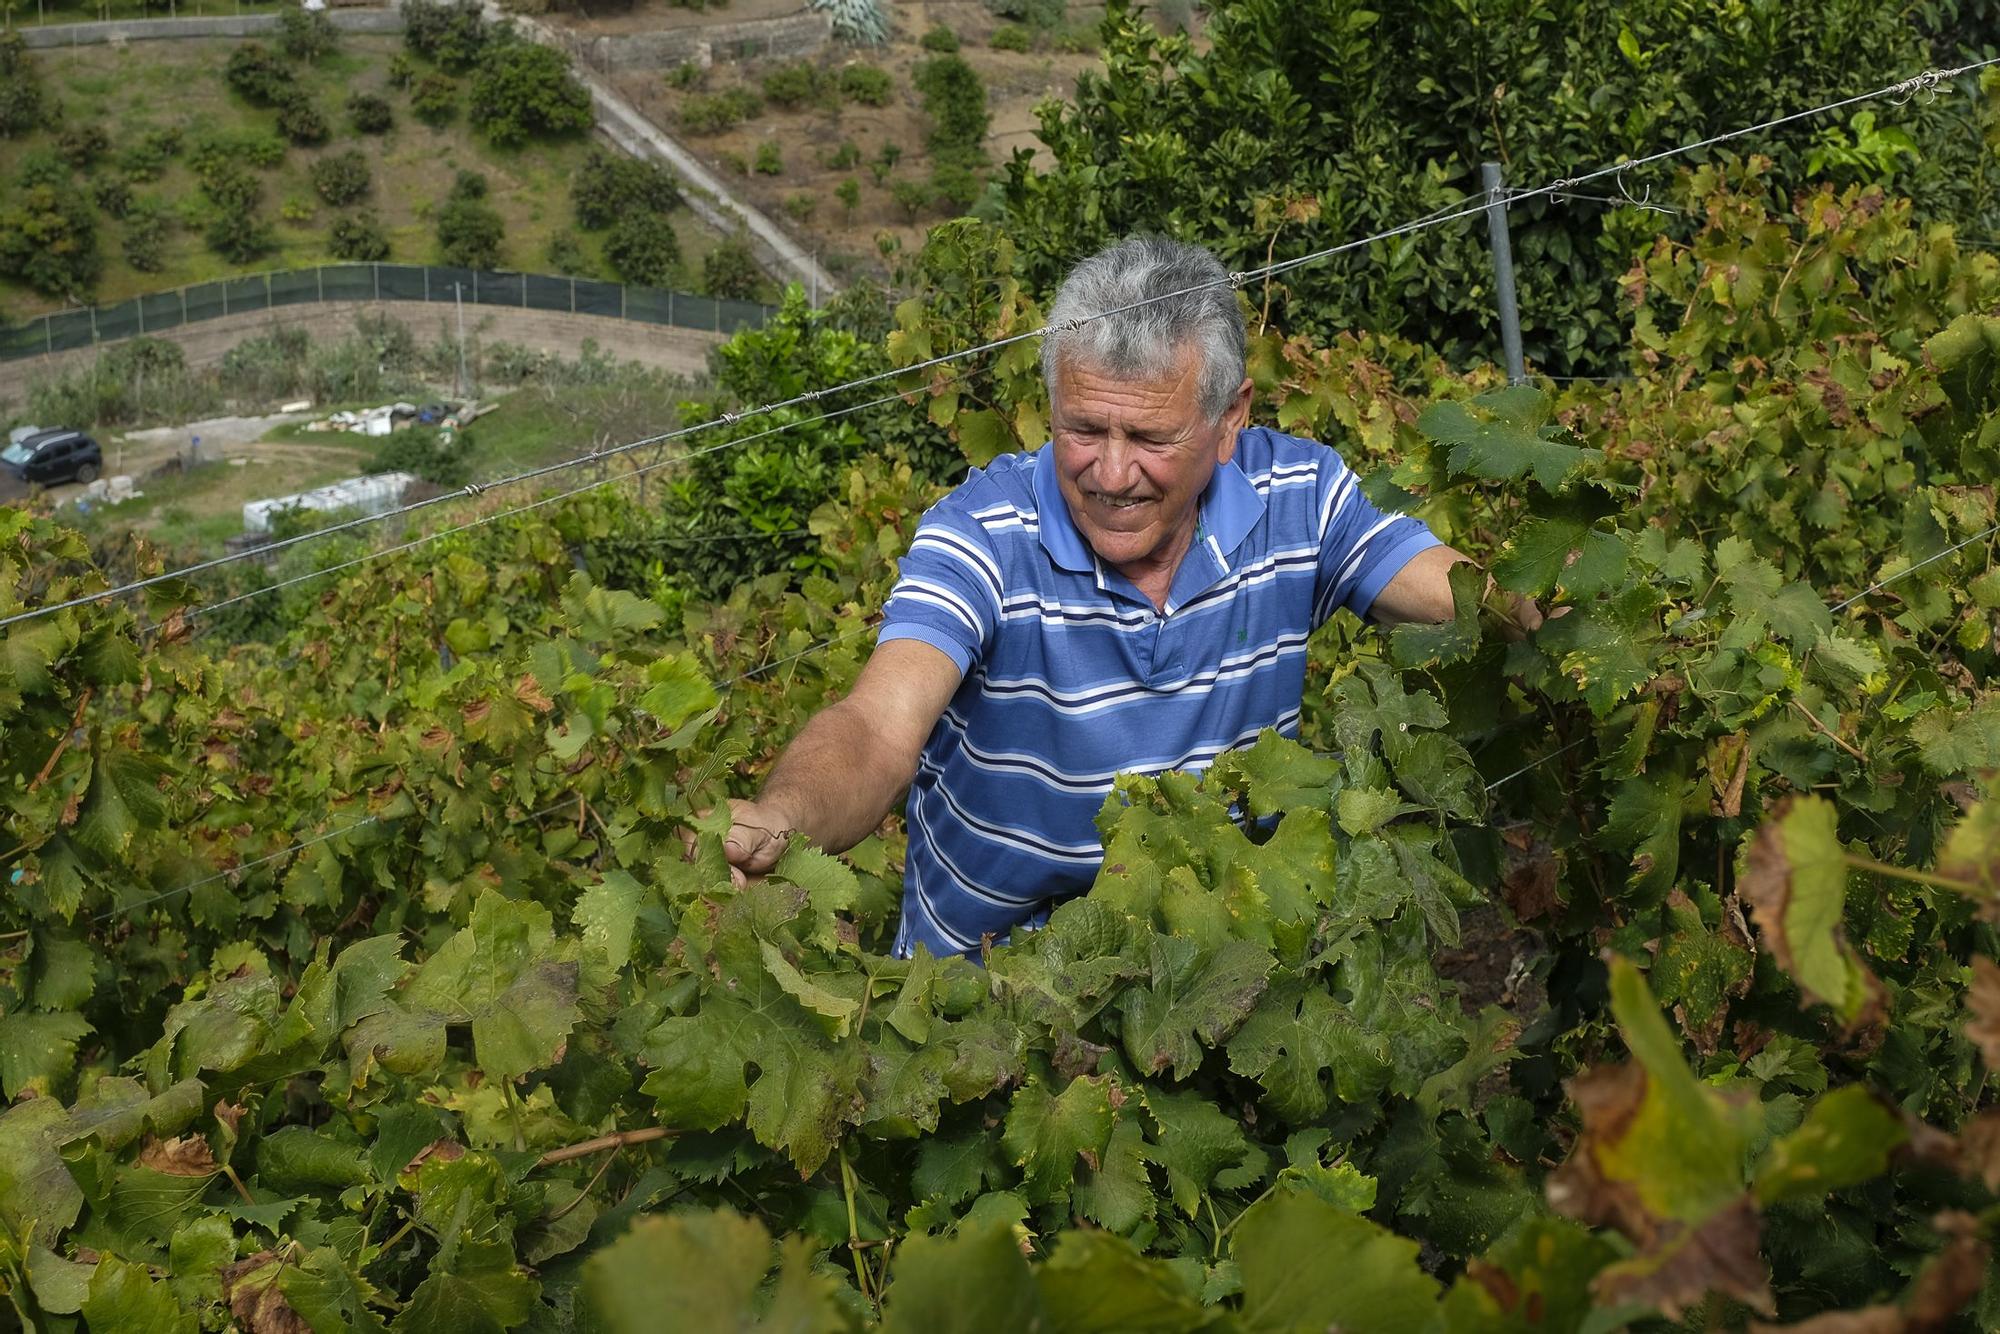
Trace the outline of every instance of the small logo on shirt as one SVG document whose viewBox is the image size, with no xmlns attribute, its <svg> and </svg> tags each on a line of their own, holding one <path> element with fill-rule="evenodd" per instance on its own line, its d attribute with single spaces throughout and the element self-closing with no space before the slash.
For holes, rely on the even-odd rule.
<svg viewBox="0 0 2000 1334">
<path fill-rule="evenodd" d="M 1242 644 L 1247 643 L 1247 629 L 1243 628 L 1239 628 L 1237 635 L 1237 643 Z"/>
</svg>

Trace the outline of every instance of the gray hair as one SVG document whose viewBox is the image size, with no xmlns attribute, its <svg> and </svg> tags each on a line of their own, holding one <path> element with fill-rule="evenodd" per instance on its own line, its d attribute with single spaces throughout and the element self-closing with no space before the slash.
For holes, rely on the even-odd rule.
<svg viewBox="0 0 2000 1334">
<path fill-rule="evenodd" d="M 1231 406 L 1245 373 L 1246 333 L 1230 272 L 1205 248 L 1156 235 L 1139 235 L 1123 240 L 1078 263 L 1065 278 L 1051 309 L 1041 351 L 1042 370 L 1053 400 L 1058 367 L 1069 359 L 1115 376 L 1158 376 L 1172 371 L 1184 348 L 1192 345 L 1200 359 L 1197 399 L 1200 409 L 1214 422 Z"/>
</svg>

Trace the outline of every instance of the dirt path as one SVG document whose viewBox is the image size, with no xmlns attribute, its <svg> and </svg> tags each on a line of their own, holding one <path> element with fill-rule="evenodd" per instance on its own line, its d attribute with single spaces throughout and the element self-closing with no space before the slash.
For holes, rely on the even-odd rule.
<svg viewBox="0 0 2000 1334">
<path fill-rule="evenodd" d="M 144 428 L 123 433 L 122 438 L 101 437 L 105 475 L 129 474 L 143 491 L 147 475 L 171 459 L 189 454 L 192 440 L 199 437 L 201 458 L 209 461 L 241 457 L 263 461 L 289 457 L 318 463 L 341 454 L 356 456 L 365 451 L 328 444 L 259 443 L 263 435 L 278 426 L 310 418 L 311 413 L 278 413 L 263 415 L 218 417 L 171 427 Z M 59 503 L 68 503 L 84 491 L 83 483 L 71 483 L 50 487 L 47 493 Z"/>
</svg>

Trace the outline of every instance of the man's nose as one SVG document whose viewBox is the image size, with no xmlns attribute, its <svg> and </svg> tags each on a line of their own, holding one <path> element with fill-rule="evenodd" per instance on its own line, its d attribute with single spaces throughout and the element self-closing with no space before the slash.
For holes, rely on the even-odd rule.
<svg viewBox="0 0 2000 1334">
<path fill-rule="evenodd" d="M 1137 452 L 1121 434 L 1115 431 L 1108 434 L 1098 452 L 1093 469 L 1097 488 L 1105 493 L 1120 494 L 1131 489 L 1138 482 Z"/>
</svg>

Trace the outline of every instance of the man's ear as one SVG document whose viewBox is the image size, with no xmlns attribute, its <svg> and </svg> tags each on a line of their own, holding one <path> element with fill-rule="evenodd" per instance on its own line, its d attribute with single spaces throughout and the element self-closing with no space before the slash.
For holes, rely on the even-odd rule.
<svg viewBox="0 0 2000 1334">
<path fill-rule="evenodd" d="M 1226 464 L 1232 460 L 1236 447 L 1238 434 L 1247 426 L 1254 390 L 1253 383 L 1247 376 L 1239 386 L 1230 405 L 1223 414 L 1222 435 L 1217 458 L 1218 464 Z"/>
</svg>

